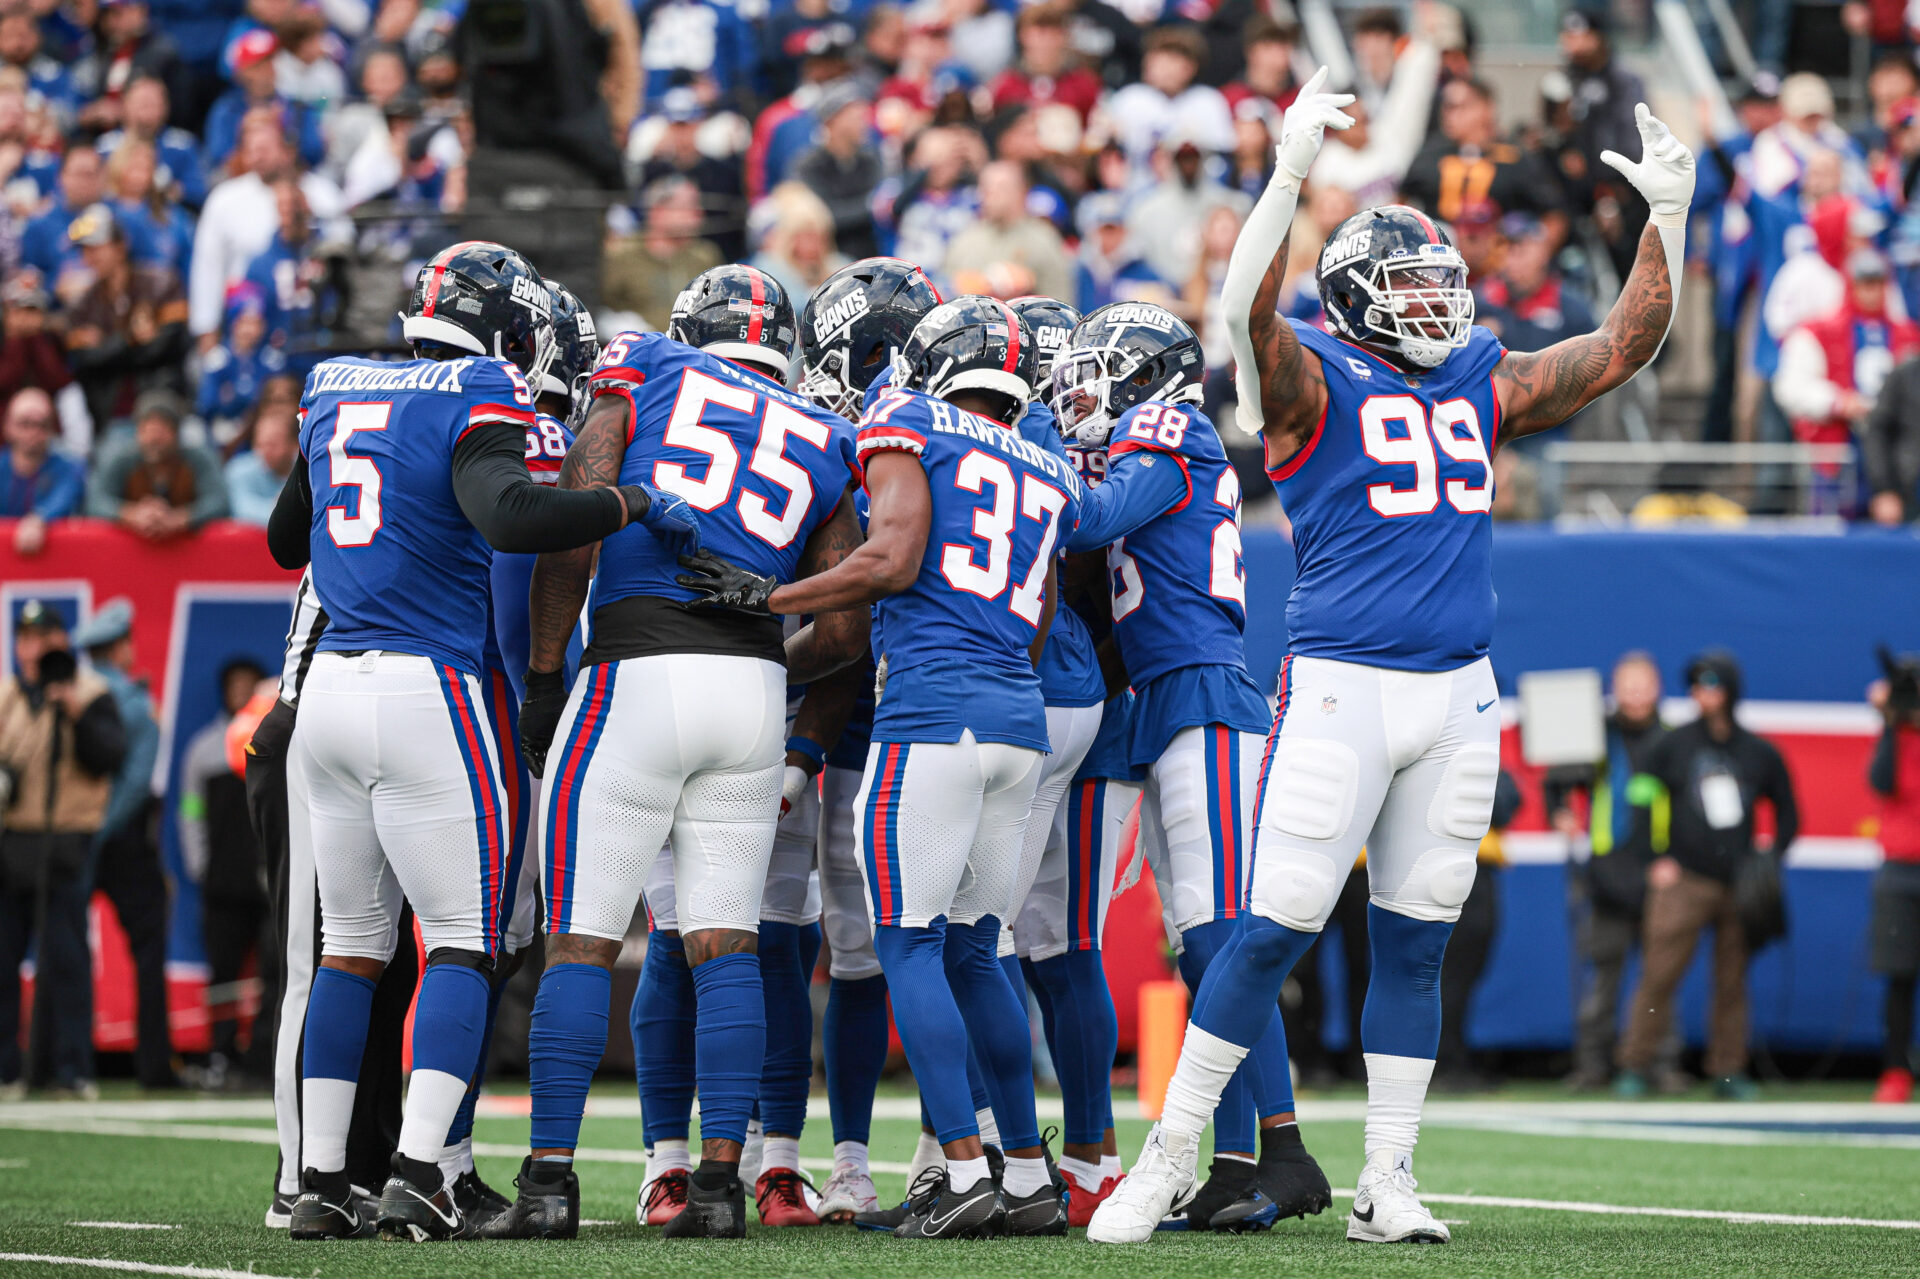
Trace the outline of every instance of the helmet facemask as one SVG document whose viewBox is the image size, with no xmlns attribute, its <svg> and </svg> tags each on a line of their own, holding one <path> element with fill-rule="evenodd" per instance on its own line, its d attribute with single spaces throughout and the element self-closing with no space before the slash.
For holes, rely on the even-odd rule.
<svg viewBox="0 0 1920 1279">
<path fill-rule="evenodd" d="M 850 421 L 859 417 L 863 390 L 853 387 L 849 374 L 850 352 L 846 345 L 837 345 L 822 353 L 817 363 L 803 366 L 796 390 L 822 408 Z"/>
<path fill-rule="evenodd" d="M 1467 286 L 1467 267 L 1456 249 L 1436 244 L 1420 255 L 1407 255 L 1369 264 L 1365 274 L 1350 266 L 1346 275 L 1364 291 L 1368 304 L 1362 316 L 1373 340 L 1419 368 L 1433 368 L 1444 362 L 1451 352 L 1467 345 L 1475 312 L 1474 296 Z"/>
<path fill-rule="evenodd" d="M 1165 366 L 1155 367 L 1157 360 L 1120 346 L 1104 345 L 1095 347 L 1070 347 L 1058 354 L 1052 370 L 1050 402 L 1063 437 L 1090 448 L 1105 445 L 1120 416 L 1134 405 L 1156 400 L 1172 403 L 1200 403 L 1204 391 L 1198 379 L 1169 393 L 1164 390 L 1180 374 L 1160 375 Z"/>
</svg>

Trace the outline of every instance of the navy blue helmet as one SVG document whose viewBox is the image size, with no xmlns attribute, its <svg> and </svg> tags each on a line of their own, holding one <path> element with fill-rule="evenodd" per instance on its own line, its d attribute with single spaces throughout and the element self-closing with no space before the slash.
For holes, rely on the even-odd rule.
<svg viewBox="0 0 1920 1279">
<path fill-rule="evenodd" d="M 712 268 L 694 279 L 676 298 L 666 330 L 667 337 L 720 358 L 768 366 L 784 381 L 795 341 L 796 322 L 793 308 L 784 287 L 767 274 L 751 266 L 729 264 Z"/>
<path fill-rule="evenodd" d="M 592 317 L 570 290 L 557 282 L 546 281 L 553 301 L 554 343 L 556 352 L 553 362 L 542 378 L 538 393 L 563 395 L 569 402 L 568 425 L 577 431 L 588 407 L 585 384 L 598 357 L 600 346 Z"/>
<path fill-rule="evenodd" d="M 972 390 L 1007 397 L 1011 406 L 998 417 L 1010 424 L 1033 395 L 1037 382 L 1038 355 L 1033 335 L 1018 313 L 1007 303 L 981 295 L 964 295 L 935 307 L 916 326 L 895 361 L 894 384 L 946 400 L 956 392 Z"/>
<path fill-rule="evenodd" d="M 1060 300 L 1042 295 L 1026 295 L 1010 299 L 1008 304 L 1027 324 L 1033 334 L 1038 362 L 1037 387 L 1043 388 L 1048 384 L 1056 358 L 1067 346 L 1071 333 L 1082 317 L 1077 309 Z"/>
<path fill-rule="evenodd" d="M 904 347 L 918 322 L 943 301 L 921 267 L 898 258 L 874 257 L 855 262 L 832 274 L 809 298 L 800 320 L 800 349 L 802 365 L 798 389 L 822 407 L 850 419 L 858 417 L 863 394 L 896 353 Z"/>
<path fill-rule="evenodd" d="M 1139 302 L 1114 302 L 1090 312 L 1076 325 L 1052 372 L 1051 404 L 1063 435 L 1091 447 L 1105 443 L 1116 422 L 1129 408 L 1151 401 L 1198 404 L 1202 397 L 1206 362 L 1198 339 L 1189 325 L 1162 306 Z"/>
<path fill-rule="evenodd" d="M 417 348 L 427 346 L 507 359 L 517 366 L 534 386 L 544 385 L 544 376 L 555 355 L 552 295 L 539 274 L 521 254 L 496 242 L 470 241 L 457 243 L 441 251 L 420 270 L 402 317 L 403 336 Z"/>
<path fill-rule="evenodd" d="M 1408 206 L 1390 205 L 1364 210 L 1345 220 L 1326 241 L 1319 258 L 1318 284 L 1321 301 L 1335 332 L 1419 368 L 1434 368 L 1469 340 L 1475 302 L 1467 283 L 1467 267 L 1444 226 Z"/>
</svg>

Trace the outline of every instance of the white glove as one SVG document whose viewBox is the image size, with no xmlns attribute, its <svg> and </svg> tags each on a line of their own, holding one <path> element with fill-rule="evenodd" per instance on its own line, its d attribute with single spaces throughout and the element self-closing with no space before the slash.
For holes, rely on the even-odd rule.
<svg viewBox="0 0 1920 1279">
<path fill-rule="evenodd" d="M 1610 150 L 1602 151 L 1600 159 L 1625 177 L 1647 202 L 1656 222 L 1670 226 L 1683 219 L 1689 207 L 1695 184 L 1695 159 L 1691 151 L 1674 136 L 1665 124 L 1653 116 L 1645 104 L 1640 102 L 1635 109 L 1636 124 L 1643 143 L 1643 158 L 1637 164 Z"/>
<path fill-rule="evenodd" d="M 783 820 L 801 796 L 812 779 L 803 768 L 793 765 L 787 765 L 784 770 L 780 811 L 780 815 Z"/>
<path fill-rule="evenodd" d="M 1320 92 L 1327 76 L 1327 68 L 1322 66 L 1306 83 L 1285 113 L 1276 156 L 1277 167 L 1297 184 L 1305 179 L 1322 145 L 1325 128 L 1344 130 L 1354 125 L 1354 120 L 1339 109 L 1356 101 L 1353 95 Z"/>
</svg>

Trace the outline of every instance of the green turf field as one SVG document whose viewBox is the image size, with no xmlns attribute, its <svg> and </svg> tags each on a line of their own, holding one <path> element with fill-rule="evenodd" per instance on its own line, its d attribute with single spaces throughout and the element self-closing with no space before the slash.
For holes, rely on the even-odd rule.
<svg viewBox="0 0 1920 1279">
<path fill-rule="evenodd" d="M 582 1138 L 583 1210 L 590 1224 L 574 1244 L 297 1244 L 261 1225 L 274 1159 L 269 1106 L 262 1100 L 195 1102 L 112 1096 L 101 1102 L 0 1104 L 0 1274 L 56 1276 L 94 1272 L 386 1279 L 687 1274 L 1041 1279 L 1045 1276 L 1424 1275 L 1494 1276 L 1633 1275 L 1920 1276 L 1920 1108 L 1876 1108 L 1829 1098 L 1862 1093 L 1776 1091 L 1759 1105 L 1567 1103 L 1540 1089 L 1434 1104 L 1415 1167 L 1428 1202 L 1455 1230 L 1448 1248 L 1368 1248 L 1344 1242 L 1345 1197 L 1327 1214 L 1252 1237 L 1161 1235 L 1145 1246 L 1099 1248 L 1080 1239 L 906 1244 L 844 1228 L 751 1232 L 748 1241 L 671 1244 L 632 1224 L 641 1130 L 630 1092 L 608 1085 L 598 1089 Z M 1303 1101 L 1305 1135 L 1337 1187 L 1351 1187 L 1359 1162 L 1361 1100 L 1355 1094 Z M 900 1191 L 915 1132 L 908 1096 L 884 1096 L 872 1143 L 883 1196 Z M 526 1130 L 511 1098 L 493 1099 L 477 1130 L 482 1174 L 506 1189 Z M 824 1166 L 831 1144 L 820 1097 L 803 1149 Z M 1120 1134 L 1124 1154 L 1135 1152 L 1146 1124 L 1127 1119 Z"/>
</svg>

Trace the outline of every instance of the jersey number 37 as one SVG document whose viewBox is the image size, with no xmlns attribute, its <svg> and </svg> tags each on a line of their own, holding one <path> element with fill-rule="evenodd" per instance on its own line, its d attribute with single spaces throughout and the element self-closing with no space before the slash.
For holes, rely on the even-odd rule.
<svg viewBox="0 0 1920 1279">
<path fill-rule="evenodd" d="M 942 544 L 940 569 L 950 586 L 995 602 L 1007 591 L 1013 575 L 1013 536 L 1017 516 L 1043 525 L 1035 557 L 1008 600 L 1008 609 L 1034 627 L 1039 626 L 1048 569 L 1054 558 L 1060 517 L 1067 503 L 1067 493 L 1028 473 L 1016 479 L 1007 460 L 976 448 L 963 456 L 955 470 L 954 483 L 963 490 L 991 497 L 991 504 L 975 508 L 972 523 L 973 537 L 986 546 L 984 563 L 973 546 L 951 542 Z"/>
</svg>

